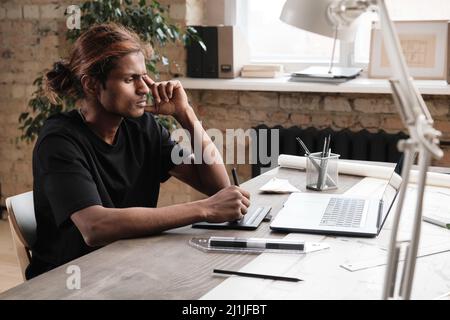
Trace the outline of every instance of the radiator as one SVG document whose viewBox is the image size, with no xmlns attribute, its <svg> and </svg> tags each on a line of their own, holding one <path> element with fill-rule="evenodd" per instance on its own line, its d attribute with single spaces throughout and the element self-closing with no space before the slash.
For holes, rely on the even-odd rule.
<svg viewBox="0 0 450 320">
<path fill-rule="evenodd" d="M 277 165 L 276 161 L 278 154 L 305 155 L 295 137 L 300 137 L 311 152 L 317 152 L 322 150 L 324 138 L 331 134 L 331 148 L 333 153 L 340 154 L 340 159 L 345 159 L 375 161 L 390 162 L 396 163 L 399 159 L 401 155 L 397 148 L 398 141 L 408 137 L 405 133 L 389 134 L 382 130 L 376 133 L 371 133 L 365 129 L 357 132 L 346 129 L 339 131 L 335 131 L 330 128 L 323 129 L 319 129 L 311 127 L 303 129 L 297 126 L 286 128 L 279 126 L 271 128 L 265 125 L 260 125 L 254 128 L 256 131 L 256 139 L 252 140 L 252 147 L 255 151 L 256 159 L 252 165 L 252 176 L 254 177 Z M 268 156 L 272 160 L 268 163 L 261 163 L 259 156 L 260 141 L 258 141 L 261 132 L 267 132 L 268 138 Z M 279 146 L 278 150 L 270 150 L 270 143 L 271 131 L 274 129 L 279 129 Z"/>
</svg>

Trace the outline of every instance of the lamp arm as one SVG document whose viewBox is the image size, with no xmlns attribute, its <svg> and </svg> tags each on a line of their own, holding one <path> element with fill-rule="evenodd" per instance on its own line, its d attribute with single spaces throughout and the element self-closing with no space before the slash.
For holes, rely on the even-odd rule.
<svg viewBox="0 0 450 320">
<path fill-rule="evenodd" d="M 410 299 L 421 230 L 423 198 L 428 168 L 432 156 L 437 159 L 443 157 L 443 152 L 438 145 L 441 133 L 433 128 L 433 119 L 421 95 L 415 86 L 409 74 L 406 62 L 402 53 L 402 49 L 392 21 L 389 17 L 386 5 L 384 0 L 369 0 L 375 4 L 379 15 L 382 34 L 393 73 L 393 78 L 390 82 L 395 103 L 411 138 L 399 144 L 400 151 L 405 151 L 407 162 L 402 171 L 404 179 L 399 196 L 397 208 L 391 235 L 387 267 L 383 292 L 383 299 L 393 298 L 395 294 L 396 274 L 398 267 L 398 260 L 400 245 L 397 239 L 403 204 L 406 194 L 406 190 L 409 180 L 409 172 L 413 162 L 415 152 L 419 152 L 419 177 L 413 227 L 410 242 L 407 246 L 407 255 L 404 266 L 399 295 L 406 299 Z"/>
<path fill-rule="evenodd" d="M 388 11 L 384 0 L 370 0 L 370 3 L 375 4 L 379 15 L 382 35 L 393 73 L 393 77 L 397 82 L 397 92 L 401 92 L 401 96 L 400 103 L 396 103 L 400 113 L 404 118 L 402 119 L 409 132 L 410 136 L 417 141 L 436 158 L 440 158 L 444 155 L 442 151 L 438 146 L 436 137 L 441 135 L 439 131 L 433 129 L 433 120 L 429 111 L 421 95 L 415 86 L 409 74 L 407 65 L 403 55 L 402 50 L 393 22 L 389 17 Z"/>
<path fill-rule="evenodd" d="M 398 295 L 406 299 L 410 299 L 420 236 L 422 217 L 423 194 L 426 183 L 426 175 L 431 157 L 440 158 L 444 155 L 438 144 L 441 133 L 433 128 L 433 119 L 421 95 L 415 86 L 408 70 L 399 39 L 395 30 L 394 24 L 390 17 L 384 0 L 341 0 L 333 2 L 327 13 L 333 17 L 332 21 L 336 24 L 349 25 L 361 14 L 370 9 L 378 13 L 380 20 L 381 31 L 392 71 L 392 78 L 390 82 L 394 101 L 404 124 L 407 128 L 410 136 L 409 140 L 399 142 L 399 149 L 405 153 L 406 164 L 402 171 L 403 181 L 393 222 L 383 294 L 384 299 L 393 298 L 396 294 L 396 274 L 398 270 L 399 257 L 402 244 L 406 244 L 407 255 L 404 265 L 400 289 Z M 416 202 L 413 228 L 411 234 L 411 240 L 406 243 L 397 241 L 403 204 L 405 199 L 410 172 L 416 151 L 419 153 L 419 169 L 418 196 Z"/>
</svg>

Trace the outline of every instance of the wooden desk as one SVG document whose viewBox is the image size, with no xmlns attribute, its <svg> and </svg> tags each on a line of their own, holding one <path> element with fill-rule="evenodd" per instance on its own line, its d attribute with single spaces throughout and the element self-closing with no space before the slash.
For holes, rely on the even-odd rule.
<svg viewBox="0 0 450 320">
<path fill-rule="evenodd" d="M 261 226 L 255 231 L 212 230 L 194 229 L 189 226 L 172 230 L 159 235 L 145 238 L 118 241 L 22 284 L 0 295 L 0 299 L 198 299 L 226 279 L 211 272 L 215 268 L 238 270 L 253 260 L 257 255 L 247 254 L 206 253 L 190 246 L 188 242 L 193 236 L 210 236 L 215 235 L 253 237 L 266 237 L 283 238 L 285 234 L 271 232 L 267 222 L 263 222 Z M 295 186 L 305 192 L 304 172 L 283 168 L 278 168 L 244 183 L 242 187 L 250 191 L 252 202 L 259 205 L 272 205 L 272 215 L 276 215 L 288 195 L 259 194 L 257 189 L 274 176 L 288 179 Z M 68 265 L 78 265 L 81 270 L 81 288 L 77 290 L 67 290 L 66 283 L 69 276 L 66 272 Z M 343 193 L 362 178 L 340 175 L 338 193 Z M 450 262 L 450 252 L 443 253 Z"/>
</svg>

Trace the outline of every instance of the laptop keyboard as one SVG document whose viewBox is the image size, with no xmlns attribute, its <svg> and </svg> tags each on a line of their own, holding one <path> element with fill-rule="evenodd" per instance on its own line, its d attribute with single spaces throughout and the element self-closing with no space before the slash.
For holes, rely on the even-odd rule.
<svg viewBox="0 0 450 320">
<path fill-rule="evenodd" d="M 365 201 L 364 199 L 340 198 L 331 198 L 321 220 L 320 225 L 323 226 L 351 227 L 360 227 Z"/>
</svg>

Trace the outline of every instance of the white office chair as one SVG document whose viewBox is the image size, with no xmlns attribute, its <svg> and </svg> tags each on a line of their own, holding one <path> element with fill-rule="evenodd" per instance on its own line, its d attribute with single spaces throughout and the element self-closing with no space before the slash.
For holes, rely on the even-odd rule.
<svg viewBox="0 0 450 320">
<path fill-rule="evenodd" d="M 10 197 L 6 199 L 6 204 L 8 215 L 8 219 L 19 264 L 24 281 L 26 280 L 25 275 L 25 271 L 31 260 L 31 251 L 30 249 L 36 240 L 36 223 L 33 196 L 33 192 L 31 191 Z"/>
</svg>

